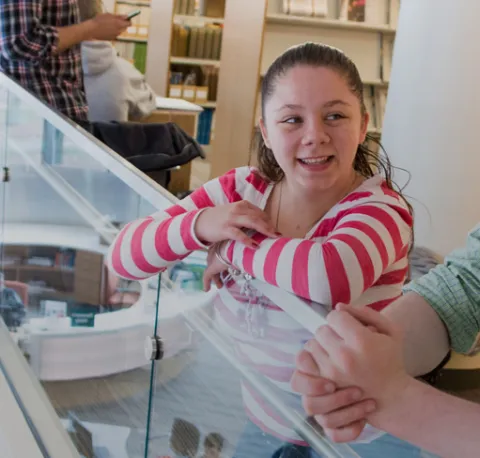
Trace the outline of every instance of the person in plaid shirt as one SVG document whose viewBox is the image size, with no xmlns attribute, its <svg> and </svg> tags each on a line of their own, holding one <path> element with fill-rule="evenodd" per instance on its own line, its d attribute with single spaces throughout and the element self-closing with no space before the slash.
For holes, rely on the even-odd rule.
<svg viewBox="0 0 480 458">
<path fill-rule="evenodd" d="M 0 70 L 17 81 L 55 109 L 74 120 L 87 120 L 88 110 L 83 82 L 80 43 L 87 40 L 113 40 L 131 24 L 124 15 L 102 14 L 90 20 L 80 23 L 77 0 L 0 0 Z"/>
</svg>

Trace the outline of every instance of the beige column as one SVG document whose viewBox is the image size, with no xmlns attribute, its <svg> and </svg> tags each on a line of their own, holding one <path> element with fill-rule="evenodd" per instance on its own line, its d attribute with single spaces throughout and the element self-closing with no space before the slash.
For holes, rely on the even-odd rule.
<svg viewBox="0 0 480 458">
<path fill-rule="evenodd" d="M 250 143 L 255 120 L 256 101 L 258 90 L 264 26 L 267 0 L 231 0 L 226 2 L 225 17 L 217 99 L 217 106 L 215 122 L 215 137 L 209 159 L 211 163 L 211 177 L 216 177 L 235 167 L 246 165 L 249 161 Z"/>
<path fill-rule="evenodd" d="M 174 0 L 151 0 L 151 13 L 147 51 L 146 70 L 146 79 L 155 92 L 160 96 L 167 96 L 168 83 L 170 63 L 170 47 L 172 32 L 173 15 L 175 2 Z"/>
</svg>

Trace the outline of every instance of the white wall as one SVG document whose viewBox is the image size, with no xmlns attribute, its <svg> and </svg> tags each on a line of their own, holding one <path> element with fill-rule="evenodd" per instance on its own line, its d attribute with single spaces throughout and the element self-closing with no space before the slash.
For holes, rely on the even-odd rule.
<svg viewBox="0 0 480 458">
<path fill-rule="evenodd" d="M 394 164 L 407 169 L 412 175 L 407 190 L 416 211 L 416 243 L 433 249 L 444 254 L 455 248 L 463 245 L 467 232 L 480 221 L 480 30 L 477 25 L 480 14 L 480 1 L 422 0 L 402 0 L 382 140 Z M 405 182 L 405 174 L 399 174 L 397 182 Z"/>
<path fill-rule="evenodd" d="M 115 4 L 115 0 L 103 0 L 103 5 L 106 12 L 113 12 L 114 10 Z M 134 8 L 133 6 L 132 9 Z"/>
</svg>

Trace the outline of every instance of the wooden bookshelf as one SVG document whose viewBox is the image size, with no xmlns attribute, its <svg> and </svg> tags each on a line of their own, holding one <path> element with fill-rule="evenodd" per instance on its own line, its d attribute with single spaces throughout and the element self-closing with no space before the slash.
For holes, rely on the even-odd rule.
<svg viewBox="0 0 480 458">
<path fill-rule="evenodd" d="M 298 16 L 287 14 L 275 13 L 266 15 L 266 22 L 272 24 L 280 24 L 292 26 L 309 27 L 317 27 L 341 29 L 348 30 L 370 32 L 376 32 L 388 34 L 393 34 L 397 31 L 388 25 L 375 25 L 362 22 L 358 22 L 345 20 L 324 18 Z"/>
<path fill-rule="evenodd" d="M 195 101 L 213 116 L 213 132 L 208 147 L 212 173 L 211 177 L 219 176 L 232 168 L 249 163 L 251 137 L 259 115 L 259 89 L 261 77 L 274 59 L 289 47 L 307 41 L 323 42 L 339 48 L 354 60 L 360 72 L 365 88 L 365 95 L 370 98 L 367 108 L 373 119 L 368 132 L 375 137 L 381 137 L 383 109 L 389 84 L 392 49 L 396 34 L 396 22 L 392 8 L 398 7 L 398 0 L 378 0 L 379 9 L 368 15 L 370 22 L 358 22 L 346 19 L 340 13 L 340 0 L 328 0 L 328 11 L 326 17 L 304 16 L 284 13 L 282 0 L 248 0 L 241 2 L 234 0 L 207 0 L 207 9 L 201 14 L 197 11 L 193 14 L 179 14 L 174 0 L 153 0 L 149 2 L 136 2 L 128 0 L 128 4 L 147 3 L 151 8 L 148 40 L 122 36 L 121 41 L 136 43 L 148 43 L 146 54 L 146 76 L 149 83 L 160 96 L 169 96 L 171 71 L 186 74 L 190 72 L 203 72 L 208 66 L 218 69 L 217 96 L 202 102 Z M 173 30 L 175 24 L 194 26 L 220 24 L 223 30 L 220 59 L 207 59 L 192 57 L 182 57 L 172 54 L 172 41 L 176 35 Z"/>
<path fill-rule="evenodd" d="M 149 7 L 151 6 L 151 2 L 149 1 L 144 1 L 136 0 L 138 1 L 132 0 L 117 0 L 116 3 L 122 5 L 128 5 L 140 7 Z"/>
<path fill-rule="evenodd" d="M 204 108 L 216 108 L 217 106 L 217 102 L 213 101 L 209 101 L 205 102 L 196 102 L 198 105 Z"/>
<path fill-rule="evenodd" d="M 146 38 L 132 37 L 128 37 L 120 36 L 115 40 L 122 42 L 142 43 L 148 44 L 148 39 Z"/>
<path fill-rule="evenodd" d="M 103 304 L 104 300 L 103 255 L 83 250 L 76 250 L 65 247 L 25 245 L 4 245 L 4 264 L 0 269 L 4 272 L 6 280 L 24 283 L 29 285 L 29 305 L 39 305 L 39 300 L 69 300 L 96 305 Z"/>
<path fill-rule="evenodd" d="M 144 7 L 148 7 L 148 11 L 139 15 L 149 19 L 146 25 L 144 19 L 140 19 L 142 34 L 146 32 L 144 24 L 149 27 L 145 36 L 136 36 L 134 28 L 118 38 L 116 47 L 121 56 L 133 63 L 140 71 L 145 72 L 147 81 L 157 94 L 164 97 L 183 97 L 187 100 L 201 105 L 207 112 L 197 118 L 199 122 L 196 131 L 200 133 L 198 140 L 203 144 L 206 140 L 206 131 L 210 132 L 209 139 L 213 138 L 212 129 L 204 129 L 204 125 L 214 125 L 214 112 L 217 108 L 216 93 L 219 69 L 221 65 L 221 34 L 224 24 L 225 0 L 205 0 L 203 11 L 196 9 L 190 14 L 192 3 L 189 2 L 187 14 L 181 13 L 176 0 L 153 0 L 149 2 L 129 0 L 113 0 L 113 11 L 125 13 L 125 5 Z M 184 35 L 177 32 L 184 25 L 189 34 L 194 29 L 208 28 L 208 34 L 195 36 L 194 42 L 199 43 L 191 50 L 190 37 L 180 45 Z M 174 83 L 181 74 L 183 79 L 195 72 L 196 82 Z M 135 45 L 146 45 L 146 48 L 139 48 Z M 192 98 L 192 86 L 195 86 Z M 170 91 L 171 85 L 175 87 Z M 175 73 L 175 78 L 170 77 Z"/>
<path fill-rule="evenodd" d="M 172 56 L 170 59 L 170 63 L 174 64 L 178 64 L 198 66 L 209 66 L 220 67 L 221 61 L 219 60 L 203 59 L 197 58 L 181 57 Z"/>
<path fill-rule="evenodd" d="M 200 15 L 186 15 L 174 14 L 174 22 L 181 22 L 189 24 L 195 24 L 200 23 L 207 24 L 211 23 L 212 24 L 224 24 L 224 19 L 222 18 L 202 16 Z"/>
</svg>

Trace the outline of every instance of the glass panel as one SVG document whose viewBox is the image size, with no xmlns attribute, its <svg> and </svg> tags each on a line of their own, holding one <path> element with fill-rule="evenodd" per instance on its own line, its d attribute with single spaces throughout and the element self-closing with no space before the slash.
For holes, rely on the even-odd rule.
<svg viewBox="0 0 480 458">
<path fill-rule="evenodd" d="M 409 444 L 368 426 L 357 442 L 348 444 L 334 444 L 322 435 L 321 429 L 313 419 L 307 418 L 298 395 L 290 389 L 290 379 L 293 373 L 295 357 L 313 334 L 301 324 L 306 322 L 302 317 L 318 316 L 318 326 L 328 312 L 321 305 L 309 303 L 277 288 L 253 280 L 247 281 L 241 276 L 225 277 L 224 288 L 206 293 L 201 290 L 202 271 L 205 265 L 205 253 L 195 253 L 165 271 L 160 295 L 158 319 L 158 336 L 164 341 L 164 359 L 156 363 L 152 396 L 152 413 L 150 430 L 149 457 L 168 456 L 216 456 L 240 458 L 308 458 L 329 457 L 402 458 L 431 456 Z M 296 310 L 298 322 L 283 310 Z"/>
<path fill-rule="evenodd" d="M 104 267 L 104 255 L 120 226 L 169 203 L 169 195 L 143 182 L 142 192 L 135 192 L 131 183 L 139 183 L 140 177 L 120 160 L 20 90 L 8 93 L 15 86 L 0 77 L 6 86 L 0 89 L 0 124 L 4 140 L 0 164 L 5 164 L 11 180 L 1 185 L 0 197 L 2 254 L 1 267 L 6 276 L 9 298 L 1 312 L 68 431 L 82 455 L 123 457 L 194 456 L 199 455 L 247 458 L 392 457 L 422 456 L 419 450 L 391 437 L 369 430 L 364 443 L 342 445 L 330 443 L 304 414 L 299 397 L 288 388 L 295 356 L 312 334 L 282 309 L 292 302 L 322 315 L 326 312 L 318 305 L 307 304 L 277 289 L 274 296 L 259 283 L 232 276 L 222 290 L 205 293 L 200 288 L 206 253 L 196 252 L 161 275 L 142 282 L 127 282 L 114 276 Z M 156 334 L 162 338 L 164 356 L 157 364 L 149 362 L 145 353 L 145 337 Z"/>
<path fill-rule="evenodd" d="M 10 312 L 5 304 L 3 299 L 4 293 L 5 278 L 4 273 L 4 243 L 3 245 L 6 205 L 6 182 L 4 173 L 7 162 L 6 141 L 6 132 L 8 120 L 8 114 L 6 109 L 8 102 L 8 92 L 0 87 L 0 168 L 1 172 L 0 191 L 0 315 L 8 328 L 10 328 L 10 321 L 9 323 Z"/>
<path fill-rule="evenodd" d="M 269 309 L 273 304 L 250 284 L 232 279 L 222 291 L 202 292 L 202 275 L 205 264 L 205 253 L 196 252 L 164 273 L 159 303 L 158 335 L 164 342 L 165 356 L 156 366 L 149 448 L 149 456 L 214 456 L 215 449 L 225 457 L 271 458 L 285 444 L 270 431 L 277 429 L 280 437 L 290 437 L 295 443 L 309 440 L 318 451 L 329 457 L 356 456 L 347 446 L 333 446 L 319 436 L 304 418 L 299 397 L 289 391 L 289 383 L 295 355 L 311 335 L 283 311 Z M 276 354 L 269 356 L 271 349 Z"/>
<path fill-rule="evenodd" d="M 84 204 L 94 207 L 96 211 L 114 224 L 121 225 L 140 216 L 145 216 L 152 213 L 156 210 L 150 203 L 133 191 L 130 186 L 119 178 L 88 152 L 93 144 L 86 137 L 81 144 L 61 132 L 49 122 L 36 115 L 34 107 L 29 106 L 28 102 L 11 95 L 11 101 L 9 105 L 8 137 L 9 149 L 15 151 L 17 157 L 17 161 L 21 158 L 25 164 L 29 164 L 34 167 L 41 166 L 40 171 L 43 175 L 60 184 L 68 184 L 71 189 Z M 9 107 L 15 106 L 13 110 Z"/>
<path fill-rule="evenodd" d="M 151 203 L 116 175 L 120 174 L 138 183 L 143 180 L 116 156 L 106 152 L 100 144 L 82 135 L 72 124 L 53 113 L 9 82 L 0 78 L 1 94 L 9 96 L 0 102 L 0 124 L 4 141 L 2 159 L 8 167 L 10 182 L 0 186 L 0 197 L 9 203 L 5 208 L 1 207 L 3 255 L 1 269 L 5 274 L 10 298 L 9 307 L 24 311 L 20 321 L 12 326 L 12 335 L 25 355 L 76 446 L 83 456 L 145 457 L 148 404 L 152 365 L 145 353 L 145 339 L 153 334 L 156 306 L 155 283 L 121 280 L 106 269 L 104 256 L 116 233 L 126 222 L 156 211 Z M 162 202 L 168 194 L 159 192 L 142 182 L 146 190 Z M 114 159 L 112 168 L 101 161 Z"/>
</svg>

